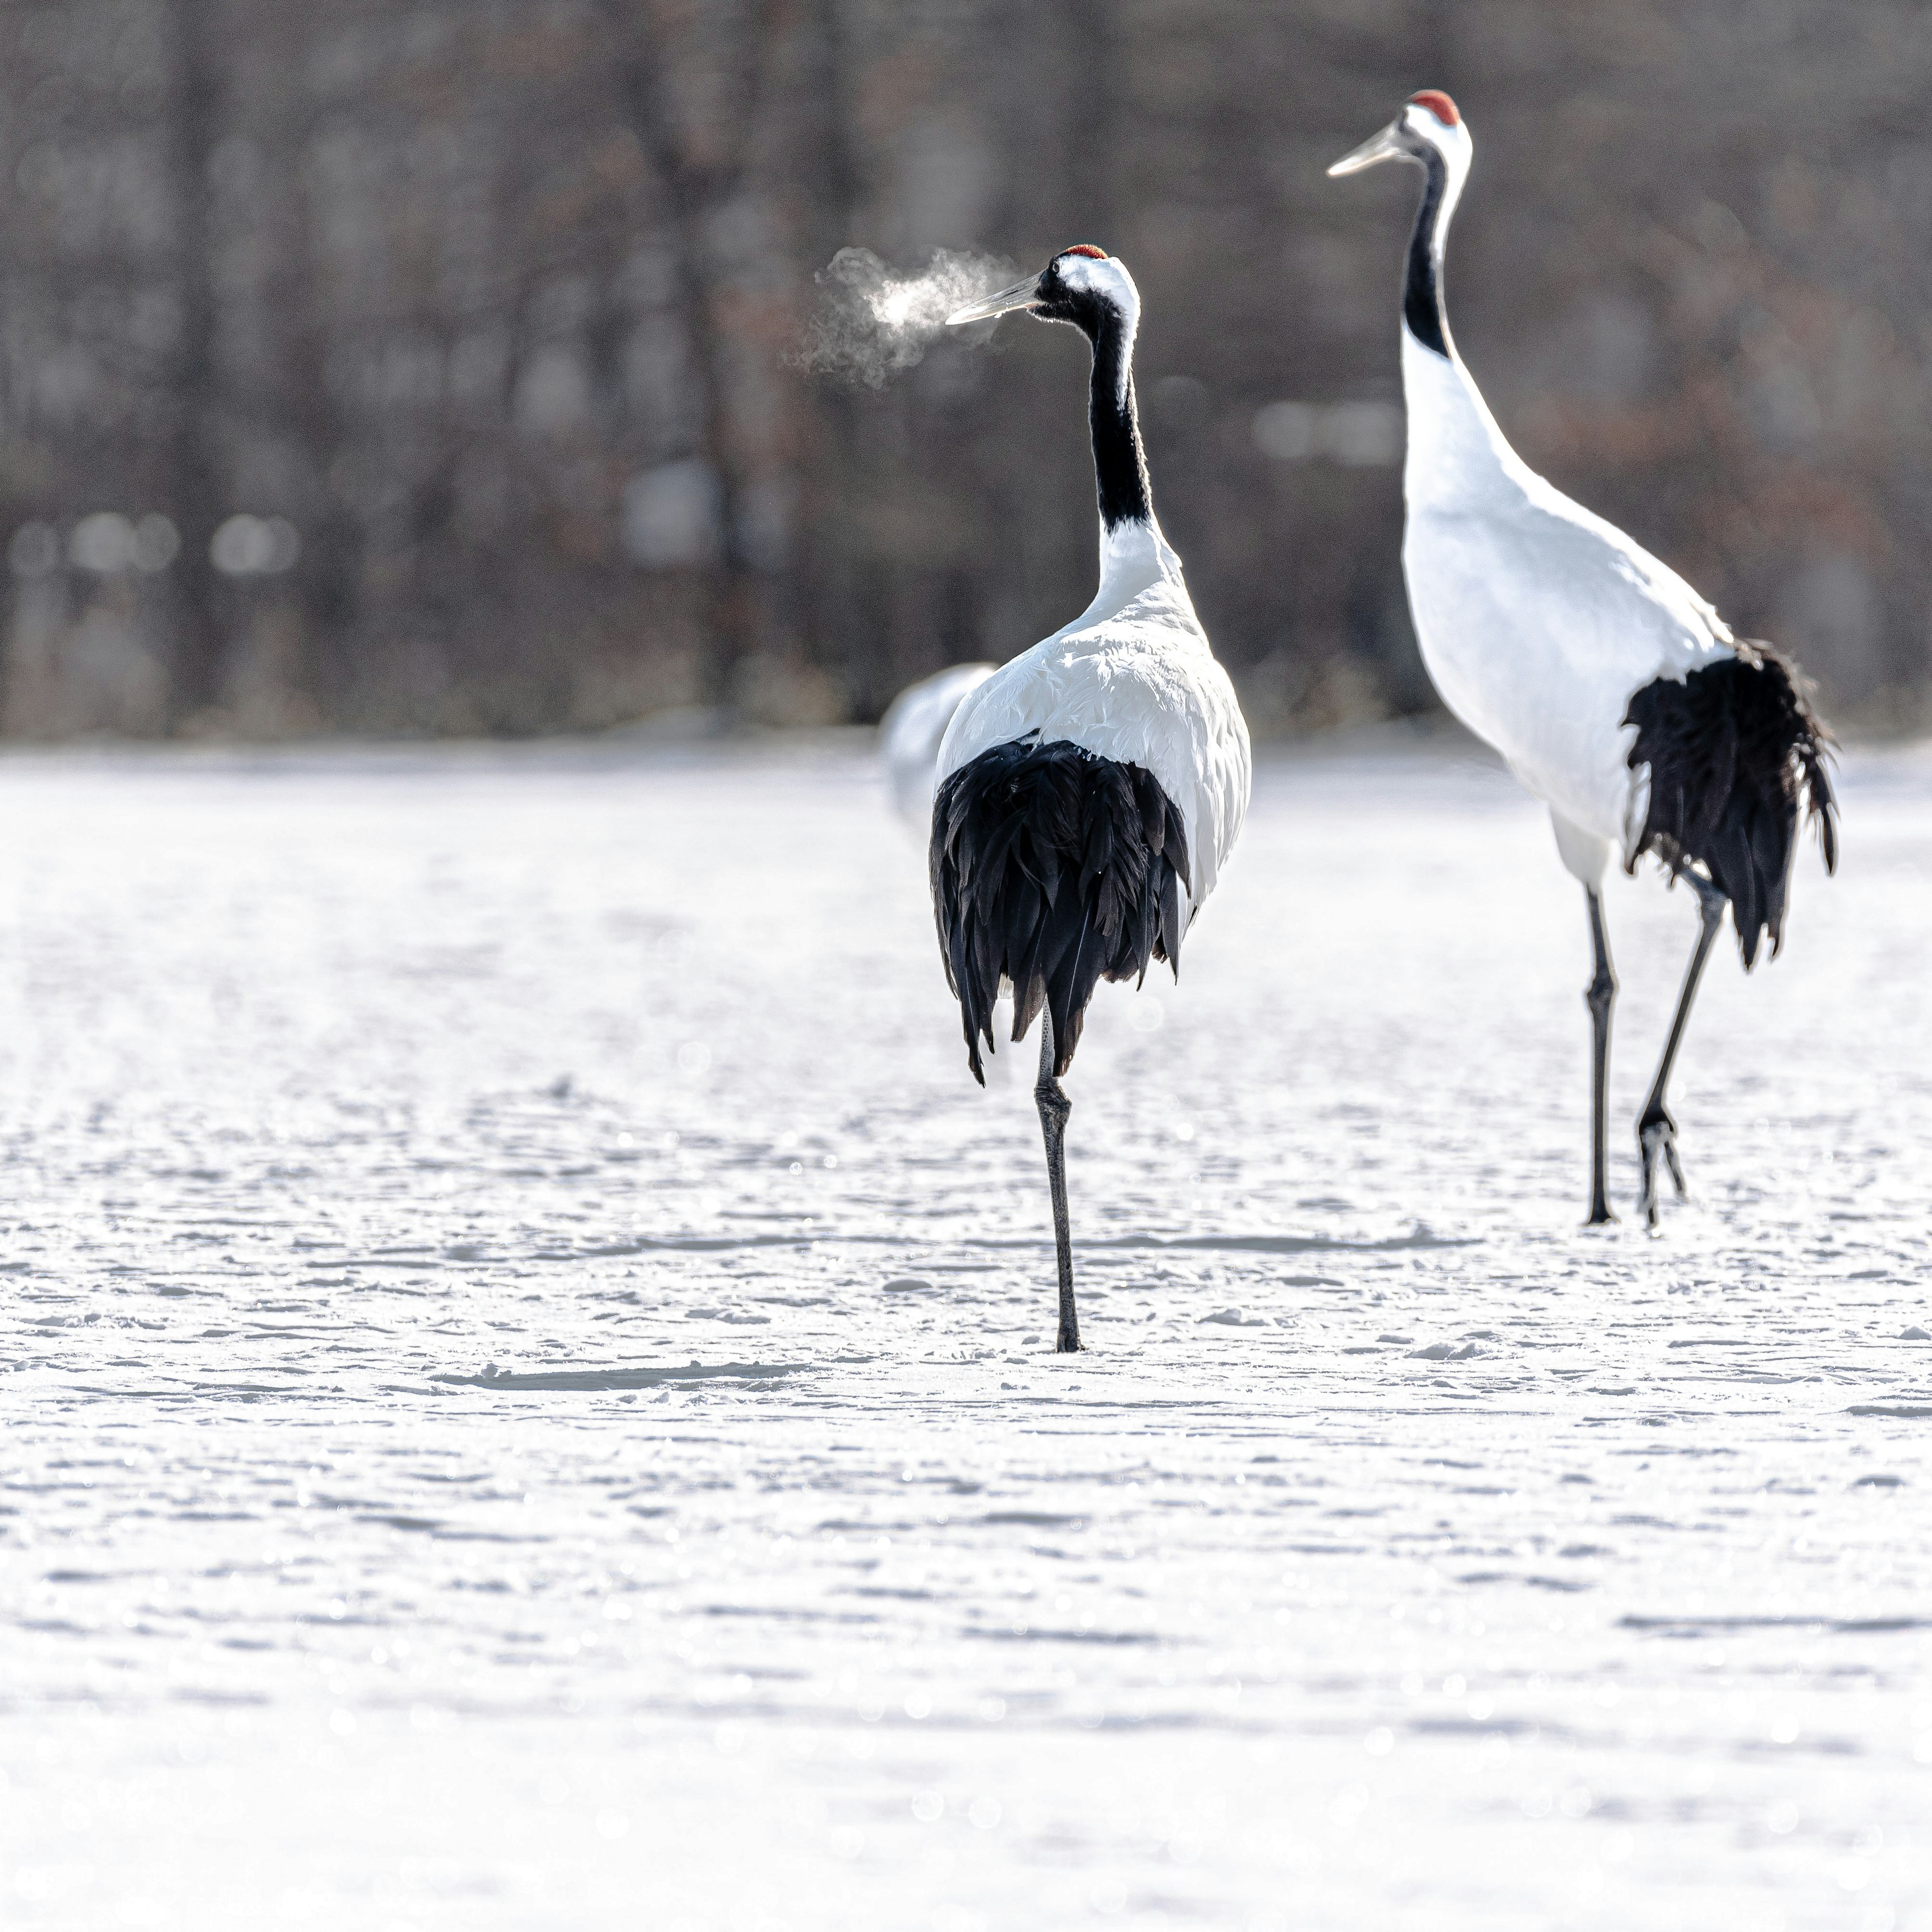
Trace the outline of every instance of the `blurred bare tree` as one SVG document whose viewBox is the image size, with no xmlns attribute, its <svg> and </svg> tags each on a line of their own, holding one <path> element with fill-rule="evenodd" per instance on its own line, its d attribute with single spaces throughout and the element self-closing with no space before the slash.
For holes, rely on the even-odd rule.
<svg viewBox="0 0 1932 1932">
<path fill-rule="evenodd" d="M 224 413 L 217 355 L 217 262 L 212 195 L 221 122 L 223 56 L 216 0 L 172 0 L 172 72 L 166 124 L 166 181 L 174 227 L 176 356 L 155 404 L 165 414 L 166 482 L 161 501 L 181 545 L 172 563 L 172 619 L 166 715 L 176 727 L 219 700 L 224 666 L 224 615 L 218 602 L 211 545 L 223 517 L 226 488 L 218 438 Z"/>
<path fill-rule="evenodd" d="M 730 702 L 739 673 L 758 634 L 758 590 L 748 521 L 758 488 L 734 422 L 730 374 L 731 278 L 726 262 L 730 222 L 740 214 L 765 104 L 780 11 L 774 0 L 758 0 L 740 10 L 652 4 L 652 0 L 604 0 L 603 16 L 611 38 L 620 106 L 628 130 L 652 168 L 665 221 L 678 324 L 688 352 L 695 424 L 691 461 L 702 466 L 715 536 L 705 651 L 706 692 L 716 704 Z"/>
<path fill-rule="evenodd" d="M 1022 649 L 1084 602 L 1094 560 L 1078 344 L 1062 332 L 1009 326 L 990 356 L 946 343 L 883 392 L 841 390 L 791 362 L 823 264 L 849 244 L 910 267 L 939 247 L 980 246 L 1030 262 L 1076 239 L 1124 255 L 1146 297 L 1141 385 L 1161 512 L 1259 728 L 1298 728 L 1429 707 L 1401 589 L 1394 289 L 1411 184 L 1328 182 L 1322 169 L 1424 84 L 1455 92 L 1476 130 L 1479 160 L 1449 270 L 1460 340 L 1524 455 L 1678 564 L 1740 625 L 1792 645 L 1854 716 L 1912 724 L 1924 715 L 1932 516 L 1932 140 L 1924 133 L 1932 14 L 1910 0 L 1636 0 L 1611 8 L 1568 0 L 15 0 L 0 16 L 0 536 L 8 567 L 0 728 L 18 737 L 81 733 L 523 732 L 602 728 L 675 708 L 772 723 L 874 716 L 900 685 L 949 661 Z"/>
</svg>

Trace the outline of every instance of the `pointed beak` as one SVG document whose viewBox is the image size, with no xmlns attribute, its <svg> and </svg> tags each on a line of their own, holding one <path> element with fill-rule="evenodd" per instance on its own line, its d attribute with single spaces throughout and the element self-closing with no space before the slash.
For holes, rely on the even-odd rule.
<svg viewBox="0 0 1932 1932">
<path fill-rule="evenodd" d="M 1004 291 L 988 296 L 961 308 L 946 317 L 946 326 L 951 326 L 992 320 L 1007 313 L 1038 306 L 1039 299 L 1039 278 L 1036 276 Z"/>
<path fill-rule="evenodd" d="M 1334 164 L 1326 171 L 1330 177 L 1343 176 L 1364 170 L 1385 160 L 1410 158 L 1408 151 L 1400 139 L 1399 125 L 1394 122 Z"/>
</svg>

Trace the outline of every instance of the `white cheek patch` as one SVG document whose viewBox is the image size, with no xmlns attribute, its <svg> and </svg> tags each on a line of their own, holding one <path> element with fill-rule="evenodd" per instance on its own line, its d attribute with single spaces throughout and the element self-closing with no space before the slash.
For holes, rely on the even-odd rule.
<svg viewBox="0 0 1932 1932">
<path fill-rule="evenodd" d="M 1124 264 L 1112 257 L 1097 257 L 1076 254 L 1063 256 L 1058 262 L 1059 278 L 1071 290 L 1095 292 L 1137 318 L 1140 305 L 1137 288 Z"/>
<path fill-rule="evenodd" d="M 1411 133 L 1441 152 L 1454 170 L 1466 172 L 1473 154 L 1473 144 L 1466 122 L 1445 126 L 1430 109 L 1412 103 L 1405 110 L 1404 124 Z"/>
</svg>

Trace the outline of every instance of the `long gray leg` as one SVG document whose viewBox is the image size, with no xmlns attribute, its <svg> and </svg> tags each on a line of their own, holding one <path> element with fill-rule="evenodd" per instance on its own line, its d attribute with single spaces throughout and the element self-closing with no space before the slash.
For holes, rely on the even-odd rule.
<svg viewBox="0 0 1932 1932">
<path fill-rule="evenodd" d="M 1079 1352 L 1082 1348 L 1075 1304 L 1064 1148 L 1066 1126 L 1072 1106 L 1055 1077 L 1055 1041 L 1050 1004 L 1043 1002 L 1041 1009 L 1041 1057 L 1034 1095 L 1041 1119 L 1048 1167 L 1056 1239 L 1059 1288 L 1058 1352 Z"/>
<path fill-rule="evenodd" d="M 1591 1131 L 1591 1199 L 1586 1226 L 1598 1226 L 1615 1222 L 1616 1217 L 1608 1208 L 1606 1195 L 1607 1082 L 1612 1013 L 1618 985 L 1612 964 L 1600 891 L 1593 886 L 1585 886 L 1594 961 L 1594 976 L 1584 994 L 1592 1023 L 1592 1076 Z"/>
<path fill-rule="evenodd" d="M 1666 1162 L 1678 1198 L 1688 1192 L 1676 1144 L 1676 1125 L 1665 1105 L 1666 1090 L 1705 965 L 1718 934 L 1726 900 L 1720 889 L 1701 874 L 1687 868 L 1678 875 L 1690 883 L 1700 902 L 1700 930 L 1682 990 L 1672 1025 L 1637 1130 L 1642 1168 L 1640 1206 L 1652 1232 L 1658 1227 L 1658 1169 L 1660 1160 Z"/>
</svg>

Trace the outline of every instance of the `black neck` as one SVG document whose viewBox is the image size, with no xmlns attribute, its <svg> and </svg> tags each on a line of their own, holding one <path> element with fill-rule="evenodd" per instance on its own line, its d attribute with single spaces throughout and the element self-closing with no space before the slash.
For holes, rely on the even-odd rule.
<svg viewBox="0 0 1932 1932">
<path fill-rule="evenodd" d="M 1093 347 L 1090 417 L 1100 510 L 1104 527 L 1110 532 L 1126 520 L 1151 521 L 1150 484 L 1137 421 L 1127 327 L 1118 311 L 1108 305 L 1101 309 L 1096 332 L 1090 332 Z"/>
<path fill-rule="evenodd" d="M 1442 154 L 1430 144 L 1423 143 L 1422 161 L 1426 170 L 1426 186 L 1408 251 L 1402 314 L 1408 328 L 1420 344 L 1447 358 L 1450 356 L 1449 336 L 1441 287 L 1442 261 L 1437 248 L 1436 225 L 1448 186 L 1448 167 Z"/>
</svg>

